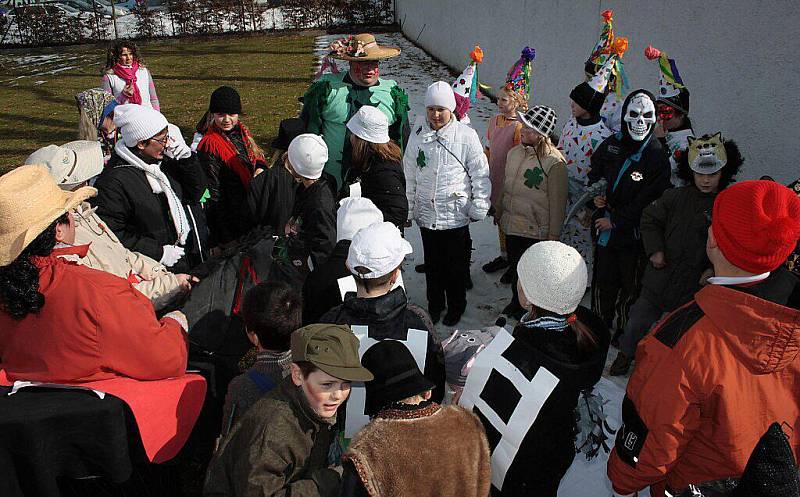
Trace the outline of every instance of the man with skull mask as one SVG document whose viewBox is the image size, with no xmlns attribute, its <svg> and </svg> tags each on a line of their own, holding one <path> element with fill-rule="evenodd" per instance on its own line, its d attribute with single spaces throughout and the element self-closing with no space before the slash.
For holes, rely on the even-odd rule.
<svg viewBox="0 0 800 497">
<path fill-rule="evenodd" d="M 670 164 L 659 140 L 654 137 L 656 120 L 655 99 L 650 92 L 640 89 L 629 94 L 623 105 L 621 131 L 603 141 L 591 157 L 590 184 L 604 179 L 607 183 L 605 194 L 594 198 L 591 205 L 597 209 L 593 217 L 596 248 L 592 297 L 592 309 L 612 328 L 616 310 L 618 330 L 624 329 L 630 307 L 637 297 L 644 258 L 639 231 L 639 223 L 643 209 L 653 201 L 659 198 L 664 190 L 670 187 Z M 614 337 L 619 339 L 620 331 Z"/>
</svg>

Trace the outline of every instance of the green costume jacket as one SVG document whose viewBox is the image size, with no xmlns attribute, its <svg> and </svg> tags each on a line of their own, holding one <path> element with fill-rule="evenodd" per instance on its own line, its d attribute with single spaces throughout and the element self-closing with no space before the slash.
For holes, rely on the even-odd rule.
<svg viewBox="0 0 800 497">
<path fill-rule="evenodd" d="M 325 74 L 309 88 L 303 99 L 304 105 L 301 116 L 309 133 L 321 134 L 328 147 L 329 158 L 324 170 L 335 178 L 337 183 L 337 190 L 341 189 L 350 167 L 350 153 L 349 132 L 345 125 L 361 106 L 368 105 L 375 106 L 385 113 L 390 124 L 389 135 L 403 150 L 409 133 L 408 116 L 408 97 L 395 81 L 380 79 L 376 85 L 369 87 L 354 86 L 344 72 L 337 74 Z"/>
</svg>

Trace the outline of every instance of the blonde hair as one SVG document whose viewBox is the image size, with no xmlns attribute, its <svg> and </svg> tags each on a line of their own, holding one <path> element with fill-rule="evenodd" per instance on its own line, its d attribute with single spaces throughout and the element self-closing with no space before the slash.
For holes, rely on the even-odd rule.
<svg viewBox="0 0 800 497">
<path fill-rule="evenodd" d="M 521 110 L 523 112 L 528 110 L 528 103 L 522 95 L 512 89 L 504 86 L 501 90 L 501 93 L 504 93 L 509 96 L 509 98 L 517 104 L 518 110 Z"/>
<path fill-rule="evenodd" d="M 386 143 L 375 143 L 369 142 L 353 134 L 354 139 L 351 156 L 353 163 L 362 171 L 367 171 L 374 156 L 384 161 L 400 163 L 402 160 L 402 152 L 397 144 L 392 140 Z"/>
<path fill-rule="evenodd" d="M 248 138 L 248 143 L 255 155 L 257 159 L 260 159 L 266 161 L 265 154 L 263 150 L 255 141 L 250 135 Z M 225 132 L 217 126 L 216 123 L 214 113 L 208 111 L 206 114 L 206 130 L 213 129 L 221 134 Z M 243 125 L 243 124 L 240 118 L 238 122 L 239 126 Z M 200 127 L 198 124 L 198 130 Z"/>
</svg>

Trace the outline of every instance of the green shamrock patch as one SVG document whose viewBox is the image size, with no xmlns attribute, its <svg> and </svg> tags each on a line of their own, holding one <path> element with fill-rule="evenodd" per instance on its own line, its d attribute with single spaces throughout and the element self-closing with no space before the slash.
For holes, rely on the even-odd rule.
<svg viewBox="0 0 800 497">
<path fill-rule="evenodd" d="M 524 174 L 525 180 L 524 184 L 529 188 L 538 188 L 544 178 L 542 169 L 538 167 L 531 169 L 527 169 Z"/>
<path fill-rule="evenodd" d="M 418 155 L 416 161 L 418 167 L 423 168 L 427 165 L 426 158 L 424 152 L 421 150 L 419 150 Z"/>
</svg>

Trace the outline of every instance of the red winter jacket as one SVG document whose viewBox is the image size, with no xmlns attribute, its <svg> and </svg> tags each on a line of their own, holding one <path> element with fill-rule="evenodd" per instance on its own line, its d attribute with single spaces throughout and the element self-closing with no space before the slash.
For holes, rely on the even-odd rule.
<svg viewBox="0 0 800 497">
<path fill-rule="evenodd" d="M 8 313 L 0 311 L 0 372 L 4 372 L 10 380 L 28 380 L 45 382 L 76 383 L 110 379 L 122 376 L 142 380 L 155 380 L 184 374 L 187 361 L 187 345 L 184 332 L 178 322 L 169 318 L 157 320 L 151 302 L 127 281 L 114 275 L 70 263 L 52 255 L 33 259 L 39 269 L 40 291 L 45 297 L 45 304 L 40 311 L 15 321 Z"/>
<path fill-rule="evenodd" d="M 626 495 L 650 485 L 663 487 L 664 483 L 677 492 L 689 484 L 741 476 L 749 456 L 761 436 L 774 421 L 784 424 L 796 457 L 800 452 L 800 312 L 776 303 L 775 284 L 772 277 L 749 288 L 709 285 L 696 294 L 695 299 L 668 316 L 639 344 L 636 355 L 636 368 L 628 384 L 622 410 L 624 426 L 619 430 L 615 448 L 608 462 L 608 475 L 617 493 Z"/>
</svg>

